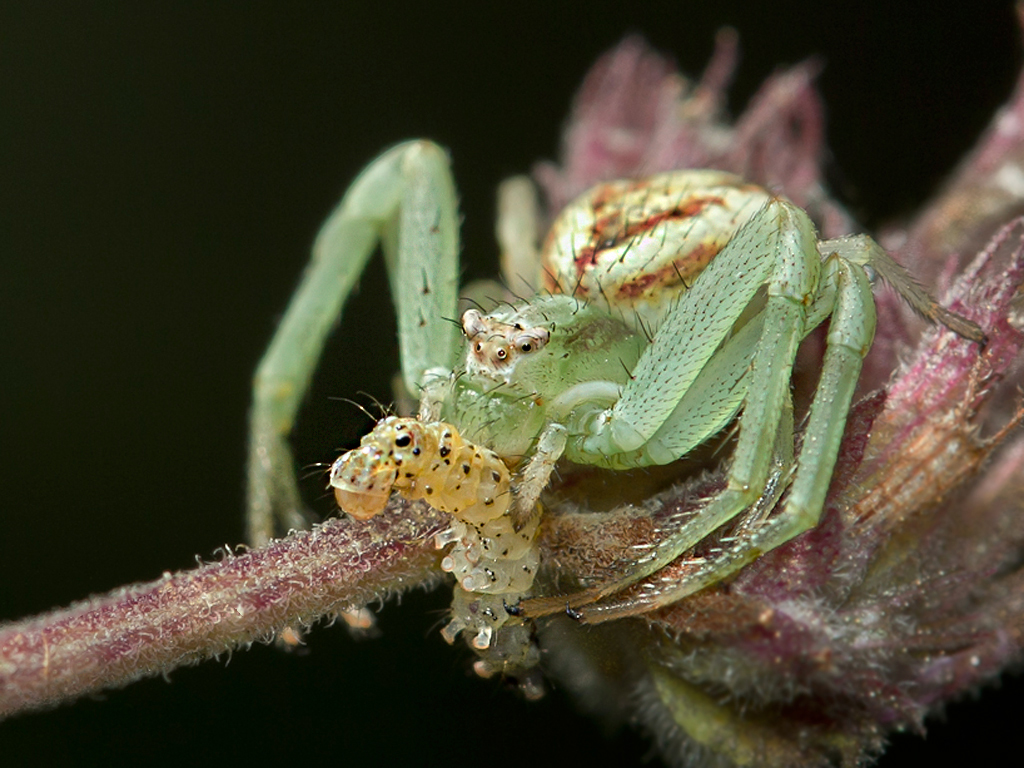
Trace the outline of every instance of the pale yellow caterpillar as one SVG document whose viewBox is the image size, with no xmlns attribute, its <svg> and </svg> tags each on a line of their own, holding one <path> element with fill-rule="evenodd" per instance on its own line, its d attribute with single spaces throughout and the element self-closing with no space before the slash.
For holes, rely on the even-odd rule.
<svg viewBox="0 0 1024 768">
<path fill-rule="evenodd" d="M 536 516 L 517 532 L 507 512 L 512 501 L 510 472 L 494 451 L 464 441 L 452 425 L 442 422 L 426 423 L 414 418 L 387 417 L 362 439 L 359 447 L 336 459 L 329 477 L 339 506 L 352 517 L 364 521 L 382 512 L 393 489 L 408 499 L 423 499 L 437 509 L 453 516 L 452 526 L 434 537 L 437 548 L 455 544 L 441 561 L 442 569 L 453 574 L 459 582 L 454 599 L 452 620 L 441 633 L 451 643 L 464 628 L 474 633 L 471 643 L 479 652 L 490 648 L 501 656 L 500 661 L 484 661 L 487 672 L 524 652 L 493 647 L 494 633 L 511 618 L 505 605 L 513 605 L 531 588 L 539 561 L 534 542 L 538 524 Z M 502 645 L 521 646 L 522 639 Z"/>
</svg>

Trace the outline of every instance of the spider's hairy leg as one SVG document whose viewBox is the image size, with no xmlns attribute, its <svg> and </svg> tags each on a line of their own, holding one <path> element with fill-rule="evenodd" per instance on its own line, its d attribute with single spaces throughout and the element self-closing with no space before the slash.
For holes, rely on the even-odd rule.
<svg viewBox="0 0 1024 768">
<path fill-rule="evenodd" d="M 838 238 L 820 242 L 819 248 L 823 257 L 833 253 L 846 261 L 868 267 L 899 294 L 918 315 L 931 322 L 941 324 L 962 337 L 983 344 L 987 341 L 985 335 L 977 324 L 941 306 L 914 278 L 901 264 L 896 261 L 873 239 L 865 235 L 857 235 Z"/>
<path fill-rule="evenodd" d="M 510 513 L 517 530 L 523 527 L 535 512 L 540 495 L 548 483 L 558 461 L 564 451 L 567 439 L 567 429 L 562 425 L 552 421 L 544 430 L 538 439 L 536 448 L 521 471 L 516 475 L 514 489 L 515 491 Z"/>
<path fill-rule="evenodd" d="M 709 437 L 725 429 L 739 411 L 750 385 L 750 365 L 757 341 L 763 335 L 764 317 L 759 313 L 726 341 L 715 355 L 705 366 L 681 399 L 668 419 L 650 439 L 644 450 L 652 455 L 683 456 L 695 449 Z"/>
<path fill-rule="evenodd" d="M 300 402 L 306 393 L 326 338 L 354 285 L 378 244 L 382 244 L 397 309 L 403 377 L 407 388 L 415 393 L 431 372 L 452 370 L 458 342 L 457 330 L 444 319 L 455 313 L 457 289 L 457 202 L 445 151 L 426 140 L 398 144 L 370 163 L 354 181 L 318 233 L 309 265 L 254 376 L 250 428 L 247 537 L 251 545 L 262 544 L 274 535 L 276 519 L 286 528 L 302 528 L 305 522 L 294 473 L 294 461 L 287 442 Z"/>
<path fill-rule="evenodd" d="M 540 228 L 540 210 L 536 188 L 528 176 L 514 176 L 500 183 L 497 195 L 497 210 L 496 235 L 501 251 L 502 277 L 507 287 L 514 292 L 532 294 L 538 291 L 542 283 L 541 262 L 538 247 Z"/>
<path fill-rule="evenodd" d="M 846 420 L 864 358 L 873 340 L 876 316 L 870 282 L 861 266 L 833 257 L 828 264 L 837 288 L 836 307 L 831 319 L 820 380 L 811 406 L 792 482 L 781 509 L 764 522 L 757 522 L 734 537 L 731 545 L 719 551 L 683 581 L 659 590 L 644 602 L 644 610 L 652 610 L 673 603 L 725 578 L 769 551 L 818 524 L 843 436 Z M 584 609 L 585 618 L 591 622 L 612 619 L 622 614 L 610 605 Z"/>
</svg>

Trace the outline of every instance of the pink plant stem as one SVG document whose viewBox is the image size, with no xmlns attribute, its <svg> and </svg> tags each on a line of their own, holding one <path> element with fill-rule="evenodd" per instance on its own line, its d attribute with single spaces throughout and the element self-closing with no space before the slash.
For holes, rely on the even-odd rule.
<svg viewBox="0 0 1024 768">
<path fill-rule="evenodd" d="M 387 512 L 369 524 L 333 519 L 311 531 L 298 532 L 240 556 L 228 553 L 218 562 L 204 564 L 194 570 L 165 575 L 156 581 L 125 587 L 46 614 L 0 626 L 0 718 L 24 710 L 48 707 L 100 689 L 122 686 L 141 677 L 165 673 L 183 664 L 191 664 L 255 641 L 267 641 L 286 626 L 303 625 L 430 580 L 438 570 L 430 538 L 441 527 L 441 516 L 424 505 L 409 505 L 394 499 Z"/>
</svg>

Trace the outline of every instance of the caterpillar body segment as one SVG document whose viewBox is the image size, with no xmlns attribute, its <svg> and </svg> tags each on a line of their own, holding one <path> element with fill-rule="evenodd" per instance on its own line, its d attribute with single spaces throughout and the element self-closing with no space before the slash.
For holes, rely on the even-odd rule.
<svg viewBox="0 0 1024 768">
<path fill-rule="evenodd" d="M 532 586 L 538 563 L 538 556 L 533 545 L 537 530 L 539 518 L 535 516 L 523 529 L 516 531 L 509 516 L 503 516 L 482 524 L 474 524 L 456 519 L 448 530 L 434 538 L 439 549 L 455 540 L 456 545 L 441 562 L 442 569 L 453 574 L 462 588 L 468 591 L 498 594 L 521 593 Z"/>
</svg>

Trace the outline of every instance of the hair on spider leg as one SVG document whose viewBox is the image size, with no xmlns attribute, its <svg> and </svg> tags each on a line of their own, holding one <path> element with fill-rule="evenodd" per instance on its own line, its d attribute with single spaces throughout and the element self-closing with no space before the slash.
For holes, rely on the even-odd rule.
<svg viewBox="0 0 1024 768">
<path fill-rule="evenodd" d="M 672 207 L 673 210 L 678 210 L 682 202 L 687 199 L 690 193 L 685 187 L 676 187 L 669 182 L 668 178 L 665 178 L 663 184 L 659 189 L 661 195 L 667 196 L 669 192 L 674 190 L 675 202 Z"/>
<path fill-rule="evenodd" d="M 499 417 L 493 417 L 493 418 L 482 423 L 482 427 L 486 429 L 490 429 L 500 422 Z"/>
<path fill-rule="evenodd" d="M 795 421 L 794 430 L 795 439 L 797 442 L 796 448 L 800 448 L 800 443 L 810 417 L 810 408 L 804 408 L 798 420 Z"/>
<path fill-rule="evenodd" d="M 429 276 L 425 267 L 422 271 L 422 281 L 420 291 L 421 295 L 427 296 L 431 293 L 430 287 Z"/>
<path fill-rule="evenodd" d="M 513 493 L 512 483 L 510 482 L 508 487 L 497 495 L 496 497 L 499 497 L 509 495 Z"/>
</svg>

